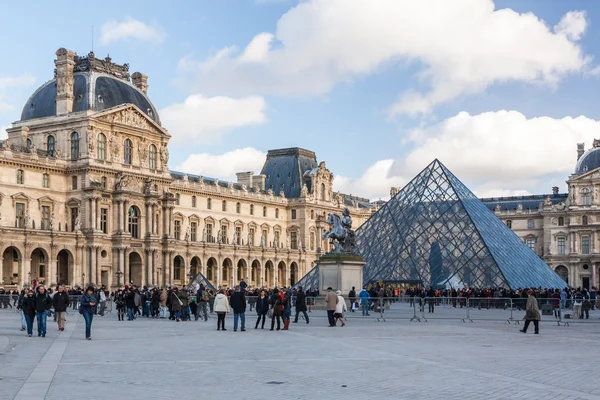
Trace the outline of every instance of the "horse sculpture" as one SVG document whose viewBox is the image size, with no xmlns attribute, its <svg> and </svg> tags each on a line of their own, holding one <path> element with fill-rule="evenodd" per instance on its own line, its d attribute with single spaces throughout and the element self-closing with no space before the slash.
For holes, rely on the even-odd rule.
<svg viewBox="0 0 600 400">
<path fill-rule="evenodd" d="M 332 251 L 329 253 L 338 254 L 344 253 L 349 254 L 354 254 L 356 251 L 356 247 L 354 231 L 351 228 L 352 222 L 349 215 L 349 212 L 346 208 L 343 212 L 344 216 L 342 219 L 339 215 L 329 212 L 327 221 L 330 229 L 323 232 L 322 239 L 325 240 L 329 239 L 331 244 L 334 246 Z"/>
</svg>

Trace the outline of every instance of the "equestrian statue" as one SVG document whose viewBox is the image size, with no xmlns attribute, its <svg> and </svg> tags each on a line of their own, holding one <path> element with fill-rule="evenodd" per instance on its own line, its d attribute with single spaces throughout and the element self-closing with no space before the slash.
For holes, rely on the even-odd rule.
<svg viewBox="0 0 600 400">
<path fill-rule="evenodd" d="M 344 208 L 342 212 L 342 217 L 333 213 L 329 213 L 327 221 L 329 225 L 329 230 L 324 230 L 322 237 L 323 241 L 329 239 L 331 244 L 333 245 L 333 250 L 329 253 L 334 254 L 357 254 L 356 248 L 355 233 L 352 229 L 352 220 L 348 208 Z"/>
</svg>

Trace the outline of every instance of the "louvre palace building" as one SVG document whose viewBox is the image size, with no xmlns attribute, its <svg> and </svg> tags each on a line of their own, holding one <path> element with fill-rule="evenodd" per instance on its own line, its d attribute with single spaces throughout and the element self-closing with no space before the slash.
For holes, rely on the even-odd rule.
<svg viewBox="0 0 600 400">
<path fill-rule="evenodd" d="M 235 183 L 202 176 L 202 171 L 175 172 L 168 169 L 171 132 L 161 125 L 159 114 L 147 95 L 148 77 L 138 72 L 130 75 L 128 64 L 118 65 L 109 58 L 99 59 L 92 53 L 82 57 L 61 47 L 56 53 L 54 77 L 34 92 L 24 106 L 20 119 L 7 130 L 8 138 L 0 144 L 0 253 L 2 257 L 0 285 L 6 288 L 21 287 L 35 281 L 51 285 L 61 283 L 74 287 L 90 283 L 113 288 L 129 283 L 140 285 L 185 285 L 200 272 L 215 286 L 232 286 L 244 277 L 251 286 L 284 286 L 293 284 L 309 270 L 330 245 L 320 239 L 329 213 L 349 209 L 356 228 L 378 208 L 368 200 L 334 192 L 332 186 L 334 176 L 312 151 L 296 148 L 269 151 L 261 173 L 239 172 Z"/>
</svg>

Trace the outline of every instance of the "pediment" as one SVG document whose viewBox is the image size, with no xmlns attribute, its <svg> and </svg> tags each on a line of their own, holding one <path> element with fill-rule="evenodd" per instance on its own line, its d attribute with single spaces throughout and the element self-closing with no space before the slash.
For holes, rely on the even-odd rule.
<svg viewBox="0 0 600 400">
<path fill-rule="evenodd" d="M 205 219 L 205 223 L 210 223 L 214 224 L 215 223 L 215 219 L 214 218 L 209 216 L 210 217 L 206 217 Z"/>
<path fill-rule="evenodd" d="M 150 118 L 135 105 L 131 104 L 125 104 L 94 114 L 93 118 L 103 122 L 106 122 L 111 124 L 131 127 L 150 131 L 168 136 L 171 136 L 165 129 Z"/>
<path fill-rule="evenodd" d="M 22 192 L 17 193 L 12 195 L 11 196 L 14 208 L 15 203 L 18 202 L 24 202 L 28 205 L 31 200 L 31 198 Z"/>
<path fill-rule="evenodd" d="M 48 196 L 45 195 L 37 199 L 39 207 L 40 207 L 41 210 L 42 205 L 47 204 L 45 205 L 50 205 L 53 207 L 55 202 L 53 199 Z"/>
</svg>

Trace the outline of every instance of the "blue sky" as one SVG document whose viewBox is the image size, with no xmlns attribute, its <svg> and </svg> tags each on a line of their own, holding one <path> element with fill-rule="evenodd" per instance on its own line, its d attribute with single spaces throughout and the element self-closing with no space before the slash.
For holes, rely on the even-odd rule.
<svg viewBox="0 0 600 400">
<path fill-rule="evenodd" d="M 176 6 L 158 1 L 102 2 L 43 1 L 36 4 L 5 4 L 0 46 L 4 61 L 0 69 L 0 128 L 18 120 L 22 106 L 36 87 L 52 77 L 54 53 L 61 46 L 83 55 L 92 49 L 92 25 L 96 57 L 110 55 L 115 63 L 129 62 L 131 69 L 149 75 L 149 96 L 160 112 L 163 124 L 172 133 L 170 168 L 230 180 L 238 170 L 260 170 L 267 149 L 296 146 L 313 149 L 335 174 L 337 190 L 376 199 L 387 195 L 390 185 L 401 186 L 436 156 L 480 196 L 547 193 L 553 185 L 566 189 L 565 181 L 574 167 L 576 142 L 590 146 L 594 137 L 600 138 L 600 113 L 596 101 L 600 83 L 600 5 L 593 1 L 492 1 L 483 0 L 429 1 L 290 0 L 180 1 Z"/>
</svg>

